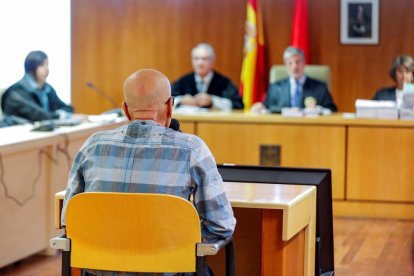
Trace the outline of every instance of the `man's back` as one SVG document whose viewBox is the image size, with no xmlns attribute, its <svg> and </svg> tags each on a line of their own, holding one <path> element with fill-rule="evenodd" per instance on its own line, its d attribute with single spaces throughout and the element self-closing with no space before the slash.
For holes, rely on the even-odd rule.
<svg viewBox="0 0 414 276">
<path fill-rule="evenodd" d="M 188 199 L 193 195 L 192 199 L 200 218 L 202 239 L 207 242 L 231 236 L 234 230 L 236 221 L 231 207 L 225 193 L 221 177 L 218 172 L 214 158 L 204 142 L 198 137 L 170 129 L 174 99 L 171 95 L 171 85 L 167 77 L 159 71 L 151 69 L 141 69 L 131 74 L 124 82 L 124 101 L 122 105 L 122 110 L 131 123 L 113 130 L 96 133 L 88 139 L 78 152 L 70 172 L 67 189 L 62 211 L 62 225 L 65 226 L 66 212 L 66 207 L 71 197 L 79 193 L 91 191 L 108 191 L 138 193 L 162 193 L 175 195 Z M 165 210 L 166 217 L 169 210 Z M 180 227 L 178 221 L 176 227 Z"/>
<path fill-rule="evenodd" d="M 204 239 L 213 240 L 219 237 L 226 237 L 231 235 L 234 229 L 235 221 L 223 189 L 221 177 L 218 173 L 214 159 L 209 150 L 202 140 L 195 136 L 179 132 L 160 126 L 153 121 L 142 121 L 134 120 L 128 125 L 112 130 L 97 133 L 90 138 L 79 151 L 71 171 L 66 194 L 67 199 L 80 192 L 97 191 L 156 193 L 172 194 L 189 199 L 191 194 L 195 192 L 194 201 L 202 222 L 202 235 Z"/>
</svg>

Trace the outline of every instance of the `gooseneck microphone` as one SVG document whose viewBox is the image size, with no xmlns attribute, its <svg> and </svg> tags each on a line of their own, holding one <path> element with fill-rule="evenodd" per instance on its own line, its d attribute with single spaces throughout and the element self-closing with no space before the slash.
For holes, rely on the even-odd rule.
<svg viewBox="0 0 414 276">
<path fill-rule="evenodd" d="M 180 129 L 180 124 L 178 120 L 174 118 L 171 118 L 171 122 L 169 128 L 170 128 L 176 131 L 183 132 Z"/>
<path fill-rule="evenodd" d="M 107 100 L 112 104 L 113 109 L 107 111 L 102 114 L 109 114 L 114 113 L 118 114 L 119 117 L 123 116 L 122 110 L 117 106 L 119 106 L 111 96 L 109 96 L 109 94 L 105 92 L 92 83 L 93 82 L 88 81 L 87 83 L 86 81 L 86 85 L 94 91 L 103 97 Z"/>
</svg>

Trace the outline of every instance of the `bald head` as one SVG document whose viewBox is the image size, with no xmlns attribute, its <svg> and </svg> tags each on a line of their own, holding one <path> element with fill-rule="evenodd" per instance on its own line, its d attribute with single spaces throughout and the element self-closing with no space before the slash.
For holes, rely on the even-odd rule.
<svg viewBox="0 0 414 276">
<path fill-rule="evenodd" d="M 124 93 L 125 101 L 123 105 L 124 111 L 130 120 L 139 119 L 145 120 L 144 119 L 157 121 L 159 124 L 168 126 L 171 117 L 172 103 L 168 100 L 171 96 L 171 88 L 170 83 L 167 77 L 159 71 L 151 69 L 142 69 L 131 74 L 124 82 Z"/>
</svg>

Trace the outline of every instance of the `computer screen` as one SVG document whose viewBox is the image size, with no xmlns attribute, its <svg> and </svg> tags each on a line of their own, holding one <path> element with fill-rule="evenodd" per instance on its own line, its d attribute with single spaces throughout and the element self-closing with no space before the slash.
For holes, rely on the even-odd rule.
<svg viewBox="0 0 414 276">
<path fill-rule="evenodd" d="M 315 275 L 334 275 L 334 254 L 333 231 L 332 193 L 331 169 L 312 169 L 304 168 L 282 167 L 249 166 L 237 165 L 218 165 L 218 169 L 224 181 L 229 182 L 249 182 L 264 183 L 302 185 L 312 185 L 317 187 L 317 209 L 315 257 Z"/>
</svg>

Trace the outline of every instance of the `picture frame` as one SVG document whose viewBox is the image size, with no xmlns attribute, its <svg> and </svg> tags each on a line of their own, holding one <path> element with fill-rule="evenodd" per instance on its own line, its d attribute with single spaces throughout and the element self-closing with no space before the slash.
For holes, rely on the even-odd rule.
<svg viewBox="0 0 414 276">
<path fill-rule="evenodd" d="M 341 0 L 340 31 L 340 42 L 343 44 L 379 44 L 379 0 Z"/>
</svg>

